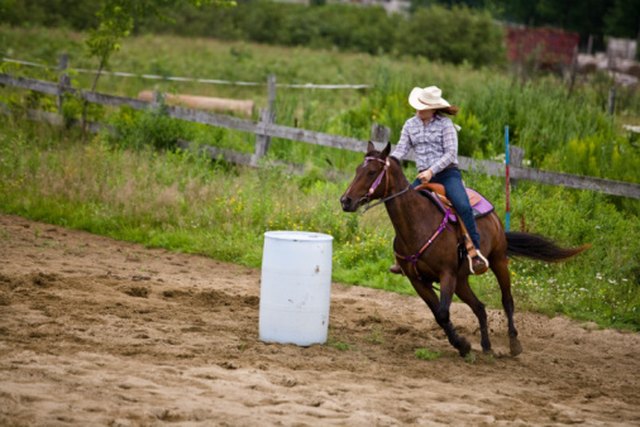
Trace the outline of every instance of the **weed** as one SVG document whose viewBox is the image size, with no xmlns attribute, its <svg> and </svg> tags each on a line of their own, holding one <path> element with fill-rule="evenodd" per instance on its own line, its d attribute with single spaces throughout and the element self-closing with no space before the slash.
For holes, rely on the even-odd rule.
<svg viewBox="0 0 640 427">
<path fill-rule="evenodd" d="M 379 325 L 374 325 L 369 334 L 367 335 L 366 340 L 372 344 L 379 345 L 383 344 L 384 342 L 384 336 L 382 327 Z"/>
<path fill-rule="evenodd" d="M 441 357 L 441 352 L 437 351 L 430 350 L 426 348 L 419 348 L 415 350 L 415 356 L 417 359 L 429 361 L 435 360 Z"/>
<path fill-rule="evenodd" d="M 351 349 L 353 347 L 349 344 L 341 341 L 337 341 L 333 340 L 329 339 L 331 340 L 328 340 L 327 345 L 338 350 L 343 351 L 347 351 Z"/>
<path fill-rule="evenodd" d="M 477 356 L 475 352 L 471 351 L 465 355 L 464 359 L 466 363 L 471 364 L 475 364 L 477 361 Z"/>
</svg>

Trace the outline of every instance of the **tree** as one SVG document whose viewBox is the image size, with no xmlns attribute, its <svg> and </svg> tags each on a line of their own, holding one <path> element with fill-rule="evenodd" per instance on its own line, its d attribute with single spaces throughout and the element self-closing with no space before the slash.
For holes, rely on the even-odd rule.
<svg viewBox="0 0 640 427">
<path fill-rule="evenodd" d="M 103 70 L 107 65 L 111 55 L 119 49 L 121 40 L 129 35 L 134 28 L 135 20 L 140 17 L 165 19 L 161 12 L 165 7 L 174 6 L 179 2 L 171 0 L 102 0 L 100 7 L 96 15 L 98 19 L 97 28 L 90 30 L 89 36 L 86 42 L 90 54 L 98 59 L 99 63 L 98 69 L 92 85 L 91 92 L 94 92 L 99 78 Z M 206 5 L 229 6 L 235 6 L 235 0 L 182 0 L 199 7 Z M 88 104 L 85 100 L 82 113 L 83 137 L 86 133 L 86 113 Z"/>
<path fill-rule="evenodd" d="M 635 38 L 640 41 L 640 3 L 636 0 L 615 0 L 613 6 L 605 18 L 605 27 L 608 34 L 618 37 Z"/>
<path fill-rule="evenodd" d="M 551 25 L 580 33 L 583 38 L 594 35 L 601 39 L 606 35 L 629 38 L 637 38 L 640 42 L 640 1 L 636 0 L 411 0 L 412 10 L 436 4 L 452 7 L 456 5 L 466 5 L 474 9 L 478 8 L 488 10 L 496 17 L 510 21 L 533 26 Z"/>
</svg>

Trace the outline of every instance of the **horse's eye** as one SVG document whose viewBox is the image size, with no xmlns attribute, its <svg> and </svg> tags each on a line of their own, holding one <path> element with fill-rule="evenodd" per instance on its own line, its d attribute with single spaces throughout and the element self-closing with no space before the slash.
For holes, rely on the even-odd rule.
<svg viewBox="0 0 640 427">
<path fill-rule="evenodd" d="M 369 176 L 372 176 L 376 174 L 376 171 L 375 170 L 371 170 L 367 172 L 368 177 Z"/>
</svg>

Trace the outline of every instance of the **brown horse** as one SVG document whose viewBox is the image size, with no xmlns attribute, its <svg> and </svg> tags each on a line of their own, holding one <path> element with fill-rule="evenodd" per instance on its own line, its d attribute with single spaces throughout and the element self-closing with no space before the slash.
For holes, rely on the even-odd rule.
<svg viewBox="0 0 640 427">
<path fill-rule="evenodd" d="M 357 167 L 355 177 L 339 201 L 346 212 L 355 212 L 359 207 L 377 199 L 383 201 L 395 230 L 394 249 L 397 261 L 419 295 L 432 311 L 438 324 L 443 328 L 450 343 L 464 356 L 470 352 L 471 347 L 468 341 L 457 333 L 450 319 L 450 306 L 454 293 L 471 308 L 478 319 L 481 333 L 481 345 L 484 352 L 491 353 L 491 343 L 489 339 L 485 306 L 476 296 L 469 285 L 468 277 L 470 273 L 468 263 L 460 261 L 459 248 L 463 238 L 459 226 L 447 224 L 444 213 L 431 201 L 412 188 L 405 176 L 397 159 L 389 157 L 390 147 L 389 143 L 382 152 L 376 151 L 373 144 L 369 143 L 368 151 L 362 164 Z M 493 212 L 477 220 L 478 230 L 481 236 L 481 250 L 490 262 L 490 267 L 497 279 L 501 290 L 502 302 L 508 321 L 508 332 L 510 340 L 510 352 L 514 357 L 522 351 L 513 317 L 514 309 L 508 265 L 508 256 L 523 256 L 547 262 L 560 261 L 575 255 L 584 250 L 587 246 L 576 248 L 561 248 L 545 237 L 527 233 L 505 232 L 497 215 Z M 440 282 L 440 299 L 433 288 L 433 282 Z"/>
</svg>

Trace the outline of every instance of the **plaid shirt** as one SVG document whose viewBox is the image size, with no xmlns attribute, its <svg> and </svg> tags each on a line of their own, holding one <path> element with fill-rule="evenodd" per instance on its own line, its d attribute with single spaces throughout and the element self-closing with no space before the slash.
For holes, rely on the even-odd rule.
<svg viewBox="0 0 640 427">
<path fill-rule="evenodd" d="M 417 170 L 421 172 L 427 169 L 431 169 L 434 175 L 451 165 L 458 165 L 457 159 L 458 143 L 457 132 L 450 118 L 437 114 L 426 124 L 416 115 L 406 121 L 402 129 L 400 138 L 397 146 L 391 155 L 401 161 L 412 148 L 415 153 Z"/>
</svg>

